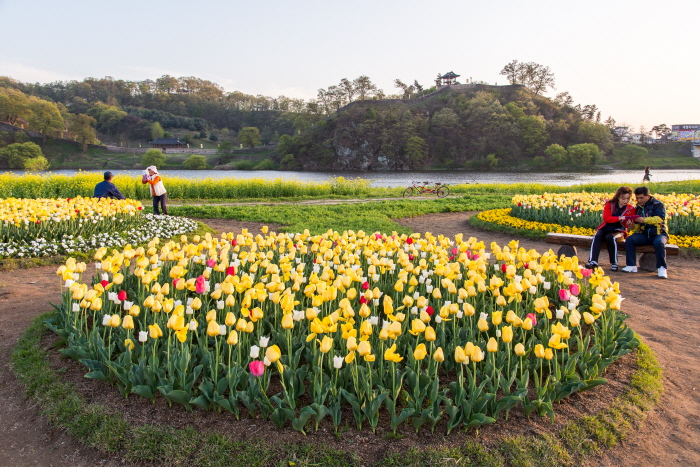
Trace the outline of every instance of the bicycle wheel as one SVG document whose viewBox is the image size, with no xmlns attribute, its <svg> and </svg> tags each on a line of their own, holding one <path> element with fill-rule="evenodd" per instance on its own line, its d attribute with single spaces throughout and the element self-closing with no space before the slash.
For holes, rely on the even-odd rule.
<svg viewBox="0 0 700 467">
<path fill-rule="evenodd" d="M 438 197 L 443 198 L 449 195 L 449 188 L 446 186 L 442 186 L 436 190 L 436 193 Z"/>
<path fill-rule="evenodd" d="M 413 195 L 413 187 L 408 187 L 403 193 L 403 197 L 406 198 L 407 198 Z"/>
</svg>

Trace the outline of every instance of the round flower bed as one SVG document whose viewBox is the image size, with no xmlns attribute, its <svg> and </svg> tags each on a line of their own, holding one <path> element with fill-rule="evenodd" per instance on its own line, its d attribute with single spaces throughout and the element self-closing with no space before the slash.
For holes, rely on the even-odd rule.
<svg viewBox="0 0 700 467">
<path fill-rule="evenodd" d="M 495 422 L 500 415 L 520 406 L 526 414 L 554 415 L 553 402 L 606 382 L 601 376 L 607 366 L 639 344 L 624 320 L 618 286 L 605 277 L 580 268 L 576 261 L 518 248 L 516 241 L 502 248 L 492 243 L 490 253 L 474 238 L 369 234 L 361 232 L 251 235 L 245 231 L 238 235 L 207 236 L 163 243 L 155 238 L 147 247 L 108 253 L 105 247 L 96 252 L 95 274 L 86 273 L 88 266 L 70 259 L 56 271 L 65 281 L 60 312 L 46 324 L 69 343 L 62 352 L 89 367 L 88 377 L 115 384 L 125 397 L 133 393 L 151 399 L 161 396 L 186 408 L 223 409 L 235 414 L 260 412 L 280 426 L 287 424 L 302 432 L 312 417 L 317 424 L 327 417 L 337 430 L 349 412 L 358 429 L 365 425 L 376 428 L 381 413 L 387 413 L 392 430 L 407 421 L 418 431 L 425 426 L 432 428 L 445 417 L 448 432 L 457 427 L 474 427 Z"/>
<path fill-rule="evenodd" d="M 143 215 L 140 202 L 132 200 L 118 200 L 75 197 L 64 199 L 18 199 L 12 198 L 0 200 L 0 257 L 39 257 L 93 250 L 100 247 L 122 247 L 128 244 L 146 243 L 156 236 L 168 238 L 172 236 L 190 232 L 196 228 L 196 222 L 185 218 Z"/>
</svg>

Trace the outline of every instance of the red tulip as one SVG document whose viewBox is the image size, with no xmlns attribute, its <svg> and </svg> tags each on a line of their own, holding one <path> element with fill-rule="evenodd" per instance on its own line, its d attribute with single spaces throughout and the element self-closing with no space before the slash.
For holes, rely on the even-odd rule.
<svg viewBox="0 0 700 467">
<path fill-rule="evenodd" d="M 369 281 L 365 281 L 362 285 L 363 286 L 361 286 L 363 290 L 368 290 L 370 286 L 368 282 Z"/>
<path fill-rule="evenodd" d="M 172 283 L 174 288 L 178 287 L 177 286 L 177 283 L 181 280 L 183 279 L 177 278 L 175 279 L 173 279 Z"/>
<path fill-rule="evenodd" d="M 231 276 L 235 275 L 235 267 L 233 266 L 229 266 L 226 270 L 226 274 Z"/>
<path fill-rule="evenodd" d="M 569 290 L 572 295 L 577 296 L 580 294 L 580 288 L 579 284 L 573 283 L 569 285 Z"/>
<path fill-rule="evenodd" d="M 411 244 L 414 242 L 413 238 L 409 237 L 406 241 L 406 243 L 410 245 Z"/>
<path fill-rule="evenodd" d="M 467 258 L 470 259 L 472 258 L 472 255 L 470 251 L 466 251 Z"/>
<path fill-rule="evenodd" d="M 409 255 L 409 260 L 411 260 L 411 261 L 415 259 L 416 258 L 412 255 Z"/>
<path fill-rule="evenodd" d="M 565 289 L 560 289 L 558 293 L 559 293 L 559 298 L 563 301 L 569 301 L 569 300 L 571 297 L 569 290 Z"/>
<path fill-rule="evenodd" d="M 368 303 L 368 301 L 363 294 L 362 296 L 361 294 L 360 299 L 360 304 L 364 304 Z"/>
<path fill-rule="evenodd" d="M 535 313 L 530 313 L 526 315 L 526 319 L 529 318 L 534 326 L 537 324 L 537 321 Z"/>
<path fill-rule="evenodd" d="M 454 256 L 458 255 L 459 251 L 458 248 L 452 248 L 451 252 L 453 256 Z"/>
<path fill-rule="evenodd" d="M 429 306 L 427 306 L 425 311 L 426 311 L 427 314 L 431 316 L 434 314 L 434 310 L 433 307 Z"/>
<path fill-rule="evenodd" d="M 205 293 L 205 280 L 204 276 L 200 275 L 195 281 L 196 291 L 197 294 L 201 294 Z"/>
<path fill-rule="evenodd" d="M 136 209 L 138 210 L 142 210 L 144 208 L 140 206 Z"/>
<path fill-rule="evenodd" d="M 254 360 L 256 361 L 251 361 L 249 364 L 249 369 L 251 374 L 255 377 L 259 377 L 263 375 L 265 369 L 264 362 L 259 360 Z"/>
<path fill-rule="evenodd" d="M 236 239 L 232 239 L 231 241 L 231 245 L 234 246 L 238 245 L 237 244 L 237 240 Z"/>
<path fill-rule="evenodd" d="M 127 299 L 127 295 L 125 291 L 123 290 L 121 290 L 118 294 L 118 296 L 117 296 L 120 301 L 124 301 Z"/>
<path fill-rule="evenodd" d="M 503 273 L 505 273 L 507 269 L 507 265 L 505 263 L 501 265 L 501 269 Z"/>
<path fill-rule="evenodd" d="M 109 284 L 109 281 L 105 280 L 102 280 L 101 283 L 102 286 L 105 287 Z"/>
</svg>

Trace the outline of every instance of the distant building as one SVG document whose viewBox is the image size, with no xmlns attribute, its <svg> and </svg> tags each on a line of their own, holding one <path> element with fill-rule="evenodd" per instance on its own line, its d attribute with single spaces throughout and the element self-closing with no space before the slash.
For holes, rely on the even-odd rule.
<svg viewBox="0 0 700 467">
<path fill-rule="evenodd" d="M 672 130 L 671 134 L 673 139 L 678 140 L 693 140 L 696 131 L 700 131 L 700 124 L 680 124 L 678 125 L 672 125 Z"/>
<path fill-rule="evenodd" d="M 160 149 L 164 152 L 171 148 L 182 148 L 183 146 L 181 142 L 180 142 L 178 138 L 156 138 L 155 140 L 150 142 L 151 147 Z"/>
<path fill-rule="evenodd" d="M 615 127 L 614 130 L 615 134 L 619 137 L 621 142 L 629 142 L 631 138 L 630 135 L 629 131 L 629 127 Z"/>
<path fill-rule="evenodd" d="M 456 79 L 456 78 L 461 76 L 454 73 L 454 72 L 450 71 L 450 72 L 443 75 L 438 78 L 440 82 L 438 85 L 441 86 L 451 86 L 449 85 L 459 84 Z"/>
</svg>

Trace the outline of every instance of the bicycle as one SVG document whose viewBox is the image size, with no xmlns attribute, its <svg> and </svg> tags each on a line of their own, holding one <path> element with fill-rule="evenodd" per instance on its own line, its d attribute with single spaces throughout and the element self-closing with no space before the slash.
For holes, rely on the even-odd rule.
<svg viewBox="0 0 700 467">
<path fill-rule="evenodd" d="M 434 194 L 441 198 L 443 198 L 449 195 L 449 188 L 447 185 L 437 182 L 433 185 L 430 185 L 430 182 L 422 182 L 422 186 L 420 182 L 412 181 L 412 185 L 404 190 L 403 195 L 404 198 L 407 198 L 415 194 L 417 195 L 428 194 Z"/>
</svg>

